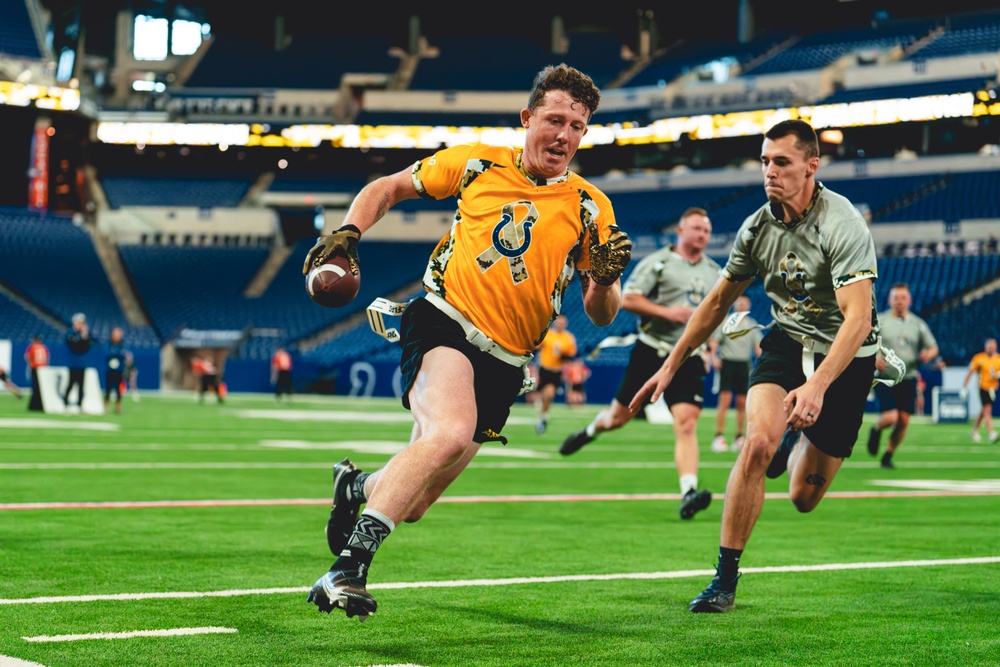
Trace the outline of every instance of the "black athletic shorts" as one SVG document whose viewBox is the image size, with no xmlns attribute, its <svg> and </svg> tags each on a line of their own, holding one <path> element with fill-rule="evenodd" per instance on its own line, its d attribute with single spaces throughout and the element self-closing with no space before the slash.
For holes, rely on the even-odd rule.
<svg viewBox="0 0 1000 667">
<path fill-rule="evenodd" d="M 416 380 L 425 354 L 437 347 L 444 346 L 458 350 L 471 361 L 474 373 L 474 389 L 477 411 L 476 433 L 472 439 L 476 442 L 499 441 L 506 444 L 506 439 L 499 435 L 509 416 L 511 407 L 520 393 L 525 376 L 523 369 L 504 362 L 480 350 L 467 341 L 461 326 L 424 298 L 417 298 L 407 306 L 402 316 L 400 330 L 402 353 L 400 364 L 402 379 L 402 405 L 410 410 L 409 394 Z"/>
<path fill-rule="evenodd" d="M 640 341 L 635 343 L 623 378 L 620 384 L 615 398 L 621 404 L 627 407 L 638 391 L 662 365 L 666 358 L 660 356 L 656 349 Z M 704 401 L 704 390 L 705 370 L 703 357 L 696 355 L 687 360 L 680 368 L 670 384 L 663 393 L 664 400 L 669 407 L 677 403 L 690 403 L 702 408 Z M 648 397 L 643 407 L 649 404 Z"/>
<path fill-rule="evenodd" d="M 105 381 L 104 400 L 109 400 L 112 393 L 115 393 L 116 400 L 120 400 L 122 396 L 121 385 L 124 377 L 122 371 L 107 371 Z"/>
<path fill-rule="evenodd" d="M 980 389 L 980 398 L 981 404 L 985 406 L 987 405 L 991 406 L 995 402 L 996 394 L 996 390 L 994 389 L 988 390 Z"/>
<path fill-rule="evenodd" d="M 916 378 L 909 378 L 892 387 L 880 383 L 876 385 L 875 390 L 880 412 L 885 412 L 893 410 L 898 410 L 913 415 L 916 410 L 916 400 L 917 382 Z"/>
<path fill-rule="evenodd" d="M 562 382 L 562 372 L 558 370 L 551 370 L 539 367 L 539 373 L 538 390 L 548 385 L 560 386 Z"/>
<path fill-rule="evenodd" d="M 722 360 L 722 366 L 720 370 L 720 391 L 730 391 L 735 394 L 744 396 L 747 392 L 751 365 L 748 361 Z"/>
<path fill-rule="evenodd" d="M 851 454 L 861 426 L 875 370 L 875 355 L 853 359 L 841 374 L 829 387 L 824 395 L 822 410 L 815 424 L 803 430 L 809 440 L 821 451 L 830 456 L 847 459 Z M 766 334 L 761 343 L 762 353 L 750 377 L 750 386 L 767 383 L 776 384 L 789 391 L 803 385 L 806 379 L 802 366 L 803 346 L 775 327 Z M 825 355 L 815 354 L 815 367 L 821 365 Z"/>
</svg>

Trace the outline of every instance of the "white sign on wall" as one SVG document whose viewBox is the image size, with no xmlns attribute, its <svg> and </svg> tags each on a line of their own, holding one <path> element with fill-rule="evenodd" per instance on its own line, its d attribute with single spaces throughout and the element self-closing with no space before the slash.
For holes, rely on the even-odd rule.
<svg viewBox="0 0 1000 667">
<path fill-rule="evenodd" d="M 38 369 L 39 388 L 44 412 L 48 414 L 70 414 L 75 411 L 78 400 L 78 394 L 79 388 L 75 387 L 69 397 L 69 409 L 63 399 L 66 389 L 69 384 L 69 369 L 65 367 L 46 366 Z M 103 393 L 96 368 L 86 368 L 84 376 L 83 397 L 79 410 L 83 414 L 104 415 Z"/>
</svg>

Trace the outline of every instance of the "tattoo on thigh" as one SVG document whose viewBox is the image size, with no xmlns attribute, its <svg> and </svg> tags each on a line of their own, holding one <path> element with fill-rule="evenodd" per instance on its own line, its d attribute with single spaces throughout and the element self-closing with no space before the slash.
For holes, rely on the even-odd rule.
<svg viewBox="0 0 1000 667">
<path fill-rule="evenodd" d="M 821 475 L 817 474 L 809 474 L 805 480 L 807 484 L 813 485 L 819 487 L 823 487 L 826 483 L 826 478 Z"/>
</svg>

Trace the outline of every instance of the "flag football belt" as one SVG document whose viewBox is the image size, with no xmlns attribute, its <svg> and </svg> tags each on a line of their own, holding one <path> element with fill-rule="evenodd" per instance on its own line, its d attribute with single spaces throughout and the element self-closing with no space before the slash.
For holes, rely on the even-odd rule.
<svg viewBox="0 0 1000 667">
<path fill-rule="evenodd" d="M 459 325 L 464 331 L 467 341 L 478 349 L 506 363 L 516 367 L 525 367 L 534 358 L 532 354 L 518 355 L 507 350 L 487 336 L 444 299 L 433 293 L 425 293 L 424 298 Z M 394 302 L 378 297 L 367 309 L 369 323 L 373 331 L 386 339 L 394 342 L 399 340 L 399 331 L 394 328 L 386 328 L 384 321 L 383 314 L 396 316 L 401 315 L 409 302 L 402 303 Z"/>
<path fill-rule="evenodd" d="M 882 337 L 878 336 L 875 342 L 862 346 L 853 357 L 860 358 L 871 356 L 877 353 L 881 353 L 888 367 L 892 369 L 892 377 L 884 378 L 874 378 L 872 385 L 879 384 L 894 386 L 902 380 L 906 373 L 905 363 L 889 348 L 884 345 Z M 819 341 L 784 330 L 781 331 L 803 346 L 803 371 L 808 379 L 815 369 L 814 358 L 816 354 L 828 355 L 831 344 Z M 744 318 L 749 315 L 749 311 L 737 311 L 729 315 L 723 322 L 722 333 L 733 340 L 756 330 L 766 330 L 776 325 L 775 320 L 767 325 L 740 326 Z"/>
<path fill-rule="evenodd" d="M 661 358 L 666 358 L 673 349 L 674 345 L 658 338 L 644 331 L 623 336 L 609 336 L 601 340 L 595 347 L 588 356 L 588 359 L 592 360 L 597 358 L 602 350 L 609 347 L 622 347 L 634 344 L 637 340 L 657 351 L 657 355 Z M 695 354 L 700 356 L 705 349 L 704 345 L 695 350 Z"/>
</svg>

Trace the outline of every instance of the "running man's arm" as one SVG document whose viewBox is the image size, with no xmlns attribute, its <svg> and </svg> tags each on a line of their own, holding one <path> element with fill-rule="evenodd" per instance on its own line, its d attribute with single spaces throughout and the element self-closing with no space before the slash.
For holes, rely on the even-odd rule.
<svg viewBox="0 0 1000 667">
<path fill-rule="evenodd" d="M 733 282 L 724 277 L 720 276 L 713 288 L 697 307 L 688 322 L 684 332 L 661 367 L 639 390 L 629 404 L 630 411 L 634 414 L 641 408 L 647 396 L 654 403 L 669 384 L 676 372 L 715 331 L 727 315 L 732 305 L 750 283 L 750 279 L 740 282 Z"/>
<path fill-rule="evenodd" d="M 791 391 L 784 400 L 789 427 L 799 430 L 814 423 L 821 411 L 825 392 L 832 383 L 849 365 L 872 330 L 872 280 L 866 279 L 847 284 L 836 290 L 835 295 L 839 306 L 844 316 L 844 321 L 837 333 L 826 357 L 802 386 Z"/>
</svg>

